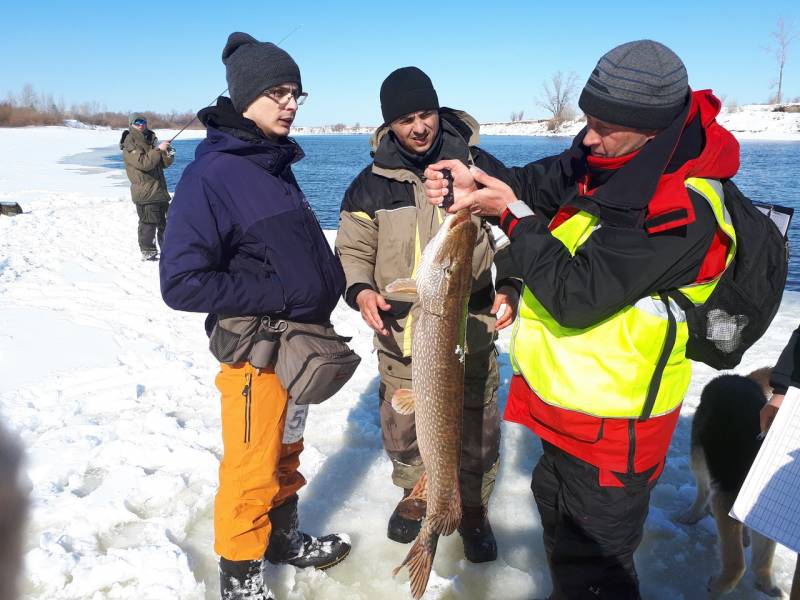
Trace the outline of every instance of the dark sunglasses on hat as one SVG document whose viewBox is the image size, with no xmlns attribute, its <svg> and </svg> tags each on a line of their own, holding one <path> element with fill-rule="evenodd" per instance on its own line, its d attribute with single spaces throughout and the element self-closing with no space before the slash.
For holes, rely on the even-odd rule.
<svg viewBox="0 0 800 600">
<path fill-rule="evenodd" d="M 147 120 L 145 119 L 135 119 L 132 124 L 136 126 L 144 126 L 147 124 Z"/>
</svg>

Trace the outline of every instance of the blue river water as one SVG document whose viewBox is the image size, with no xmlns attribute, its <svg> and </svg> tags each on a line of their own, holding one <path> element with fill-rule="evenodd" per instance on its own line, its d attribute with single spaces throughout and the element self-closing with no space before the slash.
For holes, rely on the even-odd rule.
<svg viewBox="0 0 800 600">
<path fill-rule="evenodd" d="M 324 135 L 320 136 L 301 136 L 297 138 L 307 157 L 292 167 L 301 187 L 325 229 L 337 229 L 340 203 L 344 193 L 350 182 L 370 161 L 368 135 Z M 790 229 L 790 268 L 787 289 L 800 291 L 800 198 L 794 186 L 800 162 L 800 143 L 776 141 L 741 141 L 741 167 L 735 181 L 742 191 L 755 201 L 789 206 L 797 211 Z M 481 136 L 481 146 L 508 165 L 523 165 L 543 157 L 559 153 L 570 145 L 571 138 L 562 137 L 508 136 Z M 194 151 L 200 140 L 175 140 L 176 158 L 173 166 L 165 172 L 169 189 L 173 192 L 183 170 L 194 157 Z M 119 153 L 104 155 L 106 167 L 124 168 Z"/>
</svg>

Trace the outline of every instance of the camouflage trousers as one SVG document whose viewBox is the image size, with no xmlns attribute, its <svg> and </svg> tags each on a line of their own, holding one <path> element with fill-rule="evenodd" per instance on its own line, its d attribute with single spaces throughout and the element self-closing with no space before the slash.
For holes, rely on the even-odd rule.
<svg viewBox="0 0 800 600">
<path fill-rule="evenodd" d="M 463 506 L 476 506 L 486 505 L 493 490 L 499 461 L 500 423 L 497 401 L 497 393 L 499 378 L 496 356 L 493 348 L 484 354 L 466 356 L 460 482 Z M 396 357 L 379 351 L 380 395 L 380 416 L 384 447 L 393 464 L 393 483 L 402 488 L 412 488 L 424 471 L 417 441 L 414 415 L 400 415 L 391 407 L 391 399 L 397 389 L 411 388 L 411 359 Z"/>
</svg>

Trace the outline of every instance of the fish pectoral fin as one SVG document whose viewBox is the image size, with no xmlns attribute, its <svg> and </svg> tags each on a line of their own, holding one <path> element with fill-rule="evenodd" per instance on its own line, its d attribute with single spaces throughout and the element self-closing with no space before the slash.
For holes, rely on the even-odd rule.
<svg viewBox="0 0 800 600">
<path fill-rule="evenodd" d="M 396 293 L 417 294 L 417 281 L 413 278 L 401 278 L 393 281 L 386 286 L 385 290 L 389 293 Z"/>
<path fill-rule="evenodd" d="M 394 410 L 398 413 L 404 415 L 414 414 L 415 410 L 415 398 L 412 389 L 402 388 L 396 391 L 392 397 L 391 404 Z"/>
</svg>

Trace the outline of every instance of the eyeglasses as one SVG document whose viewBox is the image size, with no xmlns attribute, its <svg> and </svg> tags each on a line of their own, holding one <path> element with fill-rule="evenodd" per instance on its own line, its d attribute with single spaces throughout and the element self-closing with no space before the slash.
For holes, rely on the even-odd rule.
<svg viewBox="0 0 800 600">
<path fill-rule="evenodd" d="M 145 119 L 135 119 L 132 124 L 136 126 L 146 126 L 147 122 Z"/>
<path fill-rule="evenodd" d="M 279 106 L 284 107 L 289 103 L 291 98 L 294 98 L 298 106 L 302 105 L 309 95 L 306 92 L 300 93 L 298 89 L 282 86 L 268 89 L 263 91 L 262 94 L 276 102 Z"/>
</svg>

